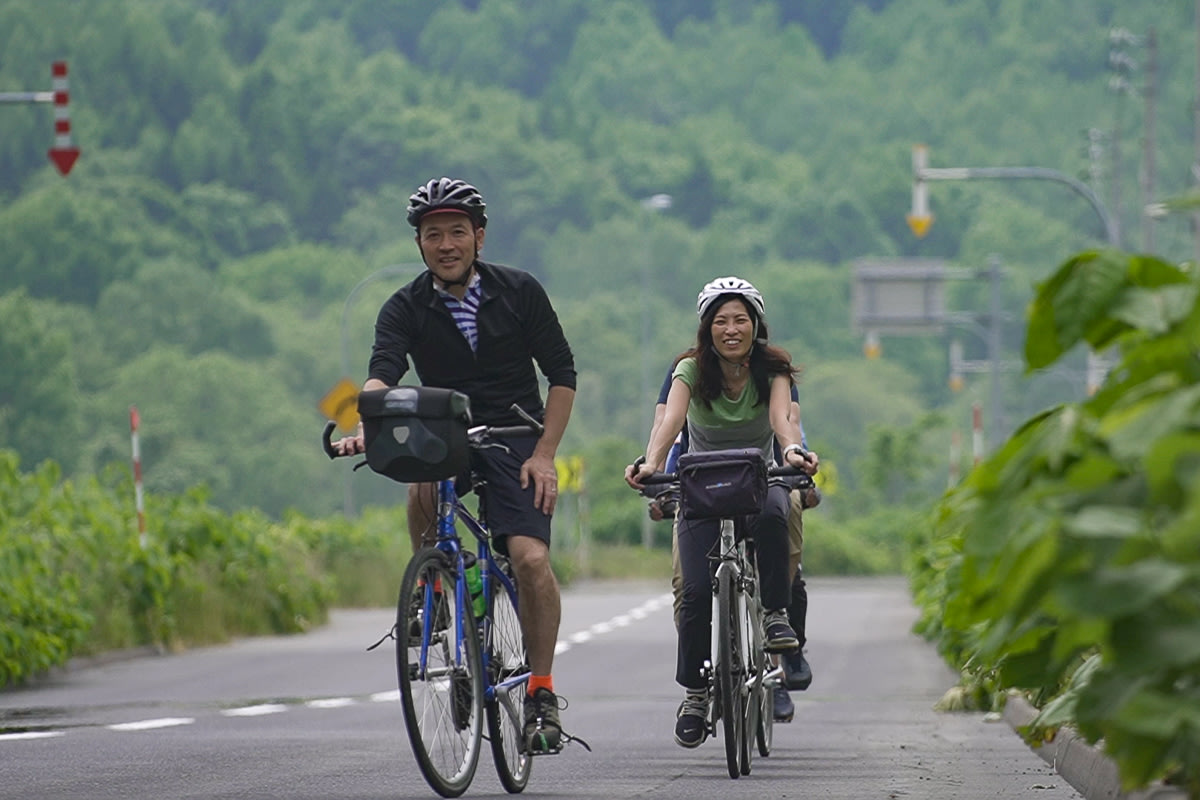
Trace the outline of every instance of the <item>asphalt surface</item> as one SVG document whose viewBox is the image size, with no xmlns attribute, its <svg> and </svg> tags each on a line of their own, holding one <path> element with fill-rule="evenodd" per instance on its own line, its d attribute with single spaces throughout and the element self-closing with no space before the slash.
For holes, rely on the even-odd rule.
<svg viewBox="0 0 1200 800">
<path fill-rule="evenodd" d="M 681 690 L 674 683 L 674 632 L 666 587 L 641 584 L 584 584 L 566 590 L 554 683 L 570 705 L 562 714 L 564 729 L 589 741 L 591 752 L 573 744 L 560 756 L 538 758 L 525 796 L 587 798 L 819 797 L 824 798 L 1032 798 L 1060 800 L 1082 796 L 1003 722 L 975 713 L 936 713 L 932 706 L 956 680 L 929 645 L 909 632 L 916 615 L 901 579 L 816 579 L 810 581 L 809 657 L 816 677 L 809 692 L 794 693 L 796 720 L 776 726 L 771 757 L 756 759 L 751 775 L 729 780 L 719 739 L 687 751 L 672 742 L 672 728 Z M 80 664 L 23 688 L 0 693 L 0 798 L 421 798 L 434 796 L 415 768 L 397 708 L 392 652 L 364 649 L 390 626 L 390 610 L 338 610 L 327 627 L 299 637 L 259 637 L 176 655 L 132 657 L 94 665 Z M 468 797 L 505 796 L 485 751 Z"/>
</svg>

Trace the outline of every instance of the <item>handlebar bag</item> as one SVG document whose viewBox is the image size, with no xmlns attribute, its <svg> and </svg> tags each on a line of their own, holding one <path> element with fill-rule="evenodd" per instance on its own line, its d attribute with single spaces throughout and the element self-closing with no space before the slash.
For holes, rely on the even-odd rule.
<svg viewBox="0 0 1200 800">
<path fill-rule="evenodd" d="M 768 488 L 766 463 L 760 450 L 752 448 L 683 453 L 678 459 L 677 470 L 680 487 L 680 510 L 685 519 L 729 518 L 760 513 L 764 507 Z"/>
<path fill-rule="evenodd" d="M 358 397 L 358 410 L 362 420 L 367 464 L 374 471 L 400 482 L 410 483 L 435 481 L 455 477 L 466 470 L 469 460 L 467 432 L 471 420 L 468 396 L 459 392 L 443 388 L 414 386 L 402 386 L 361 392 Z"/>
</svg>

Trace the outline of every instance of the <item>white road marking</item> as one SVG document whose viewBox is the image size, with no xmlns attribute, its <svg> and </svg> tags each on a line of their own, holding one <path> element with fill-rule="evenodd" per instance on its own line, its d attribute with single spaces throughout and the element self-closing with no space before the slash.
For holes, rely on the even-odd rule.
<svg viewBox="0 0 1200 800">
<path fill-rule="evenodd" d="M 64 735 L 63 731 L 31 731 L 27 732 L 18 732 L 14 733 L 0 734 L 0 741 L 14 740 L 35 739 L 55 737 Z"/>
<path fill-rule="evenodd" d="M 234 717 L 246 717 L 267 715 L 281 713 L 287 710 L 287 706 L 280 704 L 259 704 L 239 708 L 225 709 L 220 712 L 223 716 Z"/>
<path fill-rule="evenodd" d="M 571 649 L 572 645 L 585 643 L 592 640 L 596 636 L 603 635 L 617 628 L 629 626 L 635 620 L 641 620 L 664 607 L 673 605 L 673 596 L 668 593 L 650 599 L 626 613 L 614 616 L 611 620 L 594 624 L 586 631 L 577 632 L 559 640 L 556 644 L 555 655 L 559 655 Z"/>
<path fill-rule="evenodd" d="M 123 732 L 148 730 L 193 724 L 195 722 L 194 718 L 159 718 L 123 723 L 111 724 L 105 727 L 111 730 Z"/>
<path fill-rule="evenodd" d="M 345 707 L 356 704 L 354 698 L 342 697 L 340 698 L 329 698 L 306 701 L 305 706 L 310 708 L 325 709 Z"/>
</svg>

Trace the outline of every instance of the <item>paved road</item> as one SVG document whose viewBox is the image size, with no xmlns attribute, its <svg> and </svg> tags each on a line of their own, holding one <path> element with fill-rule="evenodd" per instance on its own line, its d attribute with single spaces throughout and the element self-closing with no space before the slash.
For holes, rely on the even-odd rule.
<svg viewBox="0 0 1200 800">
<path fill-rule="evenodd" d="M 673 683 L 674 639 L 669 600 L 660 587 L 635 584 L 578 586 L 567 592 L 555 684 L 571 705 L 562 715 L 566 729 L 590 741 L 593 753 L 572 745 L 561 756 L 538 759 L 525 796 L 563 798 L 910 798 L 929 799 L 1032 798 L 1062 800 L 1080 797 L 1002 723 L 986 723 L 979 714 L 937 714 L 930 707 L 955 680 L 930 647 L 908 632 L 915 615 L 900 579 L 818 579 L 810 581 L 810 658 L 816 678 L 810 691 L 798 694 L 796 722 L 776 727 L 774 753 L 737 782 L 728 779 L 719 740 L 690 751 L 675 746 L 670 735 L 680 691 Z M 390 650 L 363 650 L 390 626 L 387 610 L 336 611 L 329 626 L 305 636 L 250 639 L 179 655 L 145 657 L 68 671 L 27 688 L 0 693 L 0 798 L 431 798 L 408 749 L 395 695 Z M 467 797 L 505 797 L 488 760 L 484 760 Z"/>
</svg>

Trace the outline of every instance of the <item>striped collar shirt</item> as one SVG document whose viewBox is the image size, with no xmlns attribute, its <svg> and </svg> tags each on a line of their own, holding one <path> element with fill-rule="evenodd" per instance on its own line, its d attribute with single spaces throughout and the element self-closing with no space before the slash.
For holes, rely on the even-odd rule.
<svg viewBox="0 0 1200 800">
<path fill-rule="evenodd" d="M 482 296 L 480 277 L 477 270 L 469 282 L 464 297 L 460 300 L 446 290 L 443 284 L 435 279 L 434 285 L 450 313 L 460 331 L 464 336 L 473 351 L 477 351 L 478 341 L 477 316 Z"/>
</svg>

